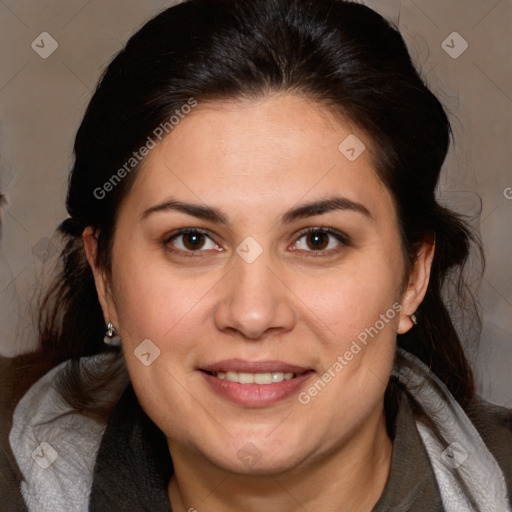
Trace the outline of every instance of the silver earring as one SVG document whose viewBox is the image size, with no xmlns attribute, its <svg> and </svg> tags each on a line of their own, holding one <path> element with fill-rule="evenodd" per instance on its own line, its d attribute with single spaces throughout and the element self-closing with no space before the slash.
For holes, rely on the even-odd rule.
<svg viewBox="0 0 512 512">
<path fill-rule="evenodd" d="M 121 345 L 121 340 L 120 336 L 115 333 L 115 329 L 112 323 L 109 322 L 107 326 L 107 331 L 105 336 L 104 337 L 104 343 L 110 346 L 114 346 L 116 347 Z"/>
<path fill-rule="evenodd" d="M 414 325 L 417 325 L 417 317 L 415 313 L 410 316 L 410 318 L 411 320 Z"/>
</svg>

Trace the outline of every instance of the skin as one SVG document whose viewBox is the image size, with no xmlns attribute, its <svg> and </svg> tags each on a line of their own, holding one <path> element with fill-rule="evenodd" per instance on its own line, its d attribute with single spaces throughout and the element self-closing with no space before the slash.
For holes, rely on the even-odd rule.
<svg viewBox="0 0 512 512">
<path fill-rule="evenodd" d="M 293 95 L 274 95 L 264 99 L 200 104 L 148 156 L 120 210 L 114 238 L 111 275 L 97 265 L 96 238 L 91 227 L 82 234 L 106 322 L 112 322 L 121 336 L 129 375 L 142 407 L 166 435 L 176 472 L 169 484 L 169 498 L 175 511 L 337 510 L 342 502 L 347 510 L 370 511 L 382 493 L 389 473 L 392 444 L 386 432 L 383 397 L 392 367 L 397 335 L 413 327 L 409 316 L 416 311 L 426 291 L 435 244 L 425 241 L 404 287 L 405 264 L 402 253 L 395 208 L 390 193 L 379 180 L 372 163 L 371 141 L 356 126 L 333 116 L 321 106 Z M 215 394 L 197 369 L 215 361 L 233 358 L 255 361 L 278 360 L 315 370 L 306 390 L 350 347 L 352 341 L 398 301 L 402 308 L 306 406 L 299 402 L 296 394 L 266 407 L 243 407 Z M 289 209 L 337 194 L 365 206 L 370 215 L 350 210 L 336 210 L 284 223 L 279 220 Z M 228 218 L 228 227 L 175 210 L 159 211 L 141 219 L 144 211 L 170 199 L 217 208 Z M 321 235 L 322 248 L 315 253 L 313 236 L 301 235 L 302 230 L 324 226 L 348 235 L 348 246 L 329 235 Z M 353 133 L 366 145 L 366 150 L 352 163 L 338 149 L 339 143 Z M 200 250 L 191 250 L 186 237 L 168 238 L 180 228 L 196 228 L 209 232 Z M 143 365 L 133 352 L 144 339 L 151 339 L 161 354 L 150 366 Z M 264 250 L 254 262 L 246 263 L 235 250 L 250 235 Z M 251 468 L 236 454 L 250 442 L 260 457 Z"/>
</svg>

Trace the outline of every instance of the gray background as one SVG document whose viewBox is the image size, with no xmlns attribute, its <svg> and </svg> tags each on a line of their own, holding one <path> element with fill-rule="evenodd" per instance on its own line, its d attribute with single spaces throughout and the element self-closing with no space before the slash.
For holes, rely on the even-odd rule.
<svg viewBox="0 0 512 512">
<path fill-rule="evenodd" d="M 72 145 L 75 132 L 102 70 L 113 56 L 142 24 L 173 2 L 152 0 L 0 0 L 0 189 L 6 194 L 8 203 L 4 208 L 0 240 L 0 355 L 12 355 L 32 349 L 35 343 L 31 302 L 35 293 L 48 278 L 57 259 L 58 241 L 54 233 L 57 223 L 65 217 L 64 205 L 67 177 L 72 161 Z M 512 192 L 511 151 L 512 141 L 511 40 L 512 0 L 365 0 L 366 4 L 397 24 L 407 42 L 412 57 L 424 78 L 448 110 L 454 129 L 455 143 L 445 164 L 439 195 L 442 201 L 454 209 L 473 216 L 473 225 L 480 228 L 487 259 L 487 269 L 477 291 L 483 315 L 483 329 L 479 347 L 469 344 L 468 353 L 475 366 L 480 392 L 489 400 L 512 407 L 512 304 L 511 235 Z M 45 52 L 50 48 L 48 37 L 39 35 L 46 31 L 59 43 L 56 51 L 44 60 L 31 46 L 33 41 Z M 455 59 L 452 54 L 462 49 L 463 40 L 447 36 L 457 31 L 469 47 Z"/>
</svg>

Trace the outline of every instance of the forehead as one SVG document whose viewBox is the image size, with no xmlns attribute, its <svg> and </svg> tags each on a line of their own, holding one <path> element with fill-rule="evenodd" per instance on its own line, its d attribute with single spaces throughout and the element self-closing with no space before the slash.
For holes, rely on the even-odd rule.
<svg viewBox="0 0 512 512">
<path fill-rule="evenodd" d="M 158 201 L 167 193 L 180 193 L 185 198 L 217 202 L 222 200 L 267 208 L 270 200 L 276 205 L 284 196 L 291 202 L 332 193 L 344 193 L 351 199 L 357 200 L 366 197 L 389 202 L 388 194 L 377 176 L 372 161 L 373 157 L 371 140 L 352 123 L 332 114 L 326 107 L 298 96 L 277 95 L 258 100 L 201 102 L 172 129 L 171 133 L 146 157 L 135 184 L 134 193 L 143 192 L 143 197 Z M 348 146 L 355 147 L 357 159 L 347 158 L 353 154 L 347 152 Z"/>
<path fill-rule="evenodd" d="M 248 164 L 254 160 L 262 163 L 267 159 L 272 167 L 291 158 L 299 158 L 313 155 L 318 157 L 321 152 L 327 155 L 337 152 L 339 137 L 359 131 L 347 119 L 337 118 L 325 106 L 299 96 L 281 94 L 254 100 L 237 100 L 200 103 L 189 115 L 184 118 L 163 143 L 177 148 L 183 145 L 189 149 L 203 150 L 193 152 L 200 158 L 206 152 L 221 158 L 222 163 L 228 163 L 232 158 L 239 165 L 244 162 Z M 194 154 L 186 156 L 193 158 Z"/>
</svg>

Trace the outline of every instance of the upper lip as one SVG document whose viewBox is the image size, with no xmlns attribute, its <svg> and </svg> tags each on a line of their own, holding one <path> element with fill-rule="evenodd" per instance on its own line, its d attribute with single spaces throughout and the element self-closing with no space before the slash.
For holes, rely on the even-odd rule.
<svg viewBox="0 0 512 512">
<path fill-rule="evenodd" d="M 229 359 L 201 366 L 199 369 L 204 371 L 215 372 L 223 371 L 224 372 L 230 371 L 252 373 L 258 373 L 277 372 L 301 374 L 311 369 L 278 361 L 267 360 L 263 361 L 249 361 L 237 359 Z"/>
</svg>

